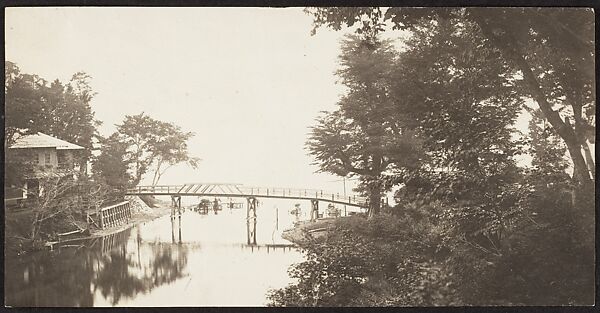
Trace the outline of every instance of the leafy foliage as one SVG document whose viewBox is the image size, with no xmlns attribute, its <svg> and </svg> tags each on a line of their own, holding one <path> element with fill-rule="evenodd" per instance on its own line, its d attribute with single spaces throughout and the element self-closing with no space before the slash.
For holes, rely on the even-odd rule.
<svg viewBox="0 0 600 313">
<path fill-rule="evenodd" d="M 100 154 L 94 158 L 92 166 L 93 177 L 95 181 L 102 182 L 110 186 L 124 194 L 125 189 L 129 186 L 132 179 L 130 174 L 128 173 L 127 152 L 127 145 L 124 143 L 119 141 L 118 134 L 114 134 L 100 141 L 101 145 Z"/>
<path fill-rule="evenodd" d="M 399 173 L 397 183 L 411 184 L 417 178 L 430 180 L 431 190 L 443 197 L 449 196 L 454 200 L 481 202 L 483 197 L 497 194 L 499 189 L 513 179 L 517 170 L 513 158 L 520 153 L 518 142 L 513 139 L 514 130 L 513 125 L 520 110 L 521 100 L 510 77 L 513 73 L 506 63 L 497 62 L 497 51 L 483 49 L 489 53 L 472 53 L 487 45 L 484 38 L 473 29 L 475 25 L 453 20 L 444 20 L 433 25 L 422 23 L 407 43 L 407 51 L 401 55 L 395 66 L 391 92 L 394 97 L 399 118 L 410 116 L 414 128 L 424 140 L 428 157 L 416 171 Z M 480 192 L 472 193 L 476 187 Z"/>
<path fill-rule="evenodd" d="M 435 245 L 435 234 L 421 231 L 426 229 L 427 219 L 416 215 L 402 220 L 386 214 L 382 214 L 367 220 L 359 217 L 337 220 L 324 240 L 306 242 L 301 247 L 305 252 L 307 260 L 290 268 L 290 276 L 298 280 L 298 284 L 293 284 L 284 289 L 272 292 L 269 297 L 272 305 L 295 306 L 395 306 L 418 305 L 447 305 L 453 303 L 449 281 L 440 270 L 440 264 L 434 259 Z"/>
<path fill-rule="evenodd" d="M 22 74 L 16 64 L 6 60 L 5 65 L 5 147 L 10 147 L 20 135 L 35 132 L 41 104 L 40 97 L 41 79 L 34 75 Z"/>
<path fill-rule="evenodd" d="M 117 133 L 112 135 L 127 146 L 126 163 L 131 165 L 132 175 L 133 179 L 130 185 L 137 185 L 140 181 L 145 173 L 154 165 L 154 170 L 153 185 L 156 185 L 161 177 L 168 168 L 176 164 L 186 162 L 195 169 L 200 159 L 193 157 L 189 157 L 187 149 L 187 142 L 194 134 L 190 132 L 183 132 L 180 127 L 173 124 L 156 120 L 141 113 L 133 116 L 126 116 L 122 124 L 117 125 Z"/>
<path fill-rule="evenodd" d="M 404 127 L 402 119 L 390 119 L 390 114 L 393 109 L 393 104 L 389 94 L 389 70 L 395 59 L 395 54 L 389 42 L 375 38 L 351 36 L 342 43 L 342 52 L 340 56 L 340 68 L 337 73 L 343 83 L 349 90 L 338 102 L 339 109 L 325 114 L 317 120 L 317 124 L 312 129 L 307 145 L 309 152 L 315 159 L 320 170 L 342 176 L 351 175 L 359 175 L 365 186 L 364 191 L 369 196 L 371 213 L 375 214 L 379 212 L 381 194 L 384 186 L 378 182 L 388 168 L 412 166 L 419 161 L 420 154 L 418 138 Z"/>
<path fill-rule="evenodd" d="M 92 142 L 96 135 L 96 129 L 101 123 L 94 119 L 94 113 L 91 108 L 90 102 L 95 94 L 90 87 L 90 76 L 84 73 L 76 73 L 69 82 L 65 84 L 57 80 L 49 84 L 46 80 L 36 75 L 21 73 L 17 65 L 9 61 L 5 61 L 5 115 L 5 147 L 10 147 L 19 136 L 36 133 L 40 131 L 58 138 L 81 146 L 85 148 L 78 160 L 82 174 L 88 169 L 85 165 L 91 156 L 92 150 Z M 26 165 L 10 159 L 12 155 L 4 154 L 10 167 L 5 175 L 5 179 L 17 181 L 21 180 L 19 168 Z"/>
<path fill-rule="evenodd" d="M 33 74 L 22 73 L 15 63 L 6 60 L 5 65 L 5 124 L 5 181 L 8 186 L 23 186 L 26 179 L 34 177 L 34 168 L 31 151 L 8 149 L 20 136 L 42 132 L 84 147 L 83 153 L 77 154 L 75 162 L 80 163 L 81 174 L 85 174 L 87 160 L 91 157 L 92 143 L 99 122 L 94 119 L 94 113 L 90 106 L 90 102 L 95 94 L 90 86 L 90 76 L 82 72 L 74 74 L 71 80 L 66 84 L 56 80 L 49 84 L 45 79 Z M 85 210 L 94 208 L 106 201 L 106 186 L 88 181 L 86 175 L 80 175 L 80 181 L 73 181 L 74 172 L 69 174 L 48 172 L 48 177 L 39 179 L 40 195 L 32 193 L 24 204 L 30 209 L 26 212 L 7 212 L 6 232 L 12 244 L 15 238 L 38 246 L 42 240 L 53 238 L 56 233 L 85 227 Z"/>
<path fill-rule="evenodd" d="M 590 184 L 590 174 L 587 170 L 593 168 L 591 153 L 586 152 L 585 160 L 581 150 L 590 151 L 585 139 L 592 137 L 595 120 L 586 114 L 594 111 L 595 104 L 593 100 L 595 93 L 592 66 L 594 52 L 593 13 L 590 9 L 556 8 L 397 8 L 391 7 L 382 12 L 380 8 L 311 8 L 306 11 L 314 17 L 315 29 L 323 25 L 338 30 L 343 26 L 352 26 L 356 23 L 362 23 L 361 33 L 376 33 L 382 31 L 386 22 L 391 22 L 393 28 L 414 31 L 425 28 L 429 29 L 445 24 L 449 19 L 465 25 L 473 24 L 475 26 L 464 30 L 480 33 L 487 44 L 462 52 L 485 55 L 497 49 L 496 60 L 502 63 L 506 62 L 521 75 L 512 76 L 518 83 L 516 87 L 536 101 L 543 113 L 545 118 L 557 132 L 561 139 L 567 144 L 570 156 L 575 168 L 574 176 L 581 184 Z M 452 56 L 457 56 L 456 52 L 448 54 Z M 450 52 L 440 47 L 440 51 Z M 485 67 L 478 70 L 486 71 Z"/>
<path fill-rule="evenodd" d="M 386 20 L 396 28 L 411 31 L 404 51 L 395 55 L 379 86 L 385 86 L 386 120 L 402 121 L 403 128 L 414 132 L 422 142 L 423 156 L 411 166 L 391 168 L 387 175 L 362 184 L 368 190 L 368 183 L 400 187 L 395 197 L 398 204 L 387 214 L 369 219 L 351 218 L 335 221 L 324 240 L 314 240 L 302 245 L 307 260 L 293 267 L 289 274 L 298 281 L 271 294 L 272 305 L 303 306 L 540 305 L 592 304 L 594 300 L 594 217 L 593 162 L 588 145 L 595 119 L 587 115 L 594 106 L 594 81 L 590 71 L 593 53 L 592 19 L 588 10 L 518 8 L 510 9 L 455 8 L 316 8 L 306 10 L 314 16 L 315 28 L 326 26 L 335 29 L 358 25 L 357 31 L 369 39 L 384 30 Z M 320 121 L 322 151 L 334 147 L 340 142 L 360 142 L 360 137 L 344 138 L 354 120 L 340 109 L 340 118 Z M 519 134 L 512 126 L 523 107 L 532 115 L 529 134 Z M 352 104 L 353 111 L 366 120 L 375 102 L 370 99 Z M 533 157 L 532 166 L 518 166 L 514 157 L 527 153 Z M 320 164 L 333 173 L 341 165 L 325 157 Z M 522 105 L 527 98 L 533 99 L 539 107 L 534 109 Z M 355 160 L 368 159 L 368 154 L 359 149 Z M 573 178 L 566 173 L 571 164 L 574 168 Z M 366 73 L 372 72 L 368 65 L 358 70 Z"/>
<path fill-rule="evenodd" d="M 48 134 L 69 142 L 79 145 L 85 148 L 81 164 L 85 164 L 91 157 L 93 139 L 97 136 L 96 127 L 100 125 L 100 122 L 95 120 L 93 111 L 91 109 L 90 102 L 94 94 L 89 85 L 89 76 L 83 73 L 76 73 L 68 84 L 64 85 L 58 80 L 53 81 L 49 87 L 43 89 L 41 110 L 39 113 L 40 118 L 36 122 L 39 129 Z M 85 171 L 86 166 L 82 166 L 82 171 Z"/>
</svg>

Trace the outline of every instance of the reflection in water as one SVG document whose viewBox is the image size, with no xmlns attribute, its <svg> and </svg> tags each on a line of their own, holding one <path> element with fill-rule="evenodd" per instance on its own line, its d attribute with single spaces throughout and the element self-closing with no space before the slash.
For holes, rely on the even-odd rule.
<svg viewBox="0 0 600 313">
<path fill-rule="evenodd" d="M 139 232 L 135 241 L 138 248 L 128 251 L 127 245 L 132 229 L 128 229 L 120 233 L 87 241 L 76 248 L 61 248 L 53 253 L 39 253 L 31 257 L 27 262 L 11 265 L 20 270 L 8 270 L 5 277 L 6 303 L 15 306 L 93 306 L 93 293 L 98 292 L 113 305 L 117 305 L 122 298 L 131 298 L 141 292 L 145 293 L 160 285 L 167 284 L 185 276 L 184 270 L 187 264 L 187 255 L 189 247 L 148 242 L 142 242 Z M 142 263 L 142 255 L 147 262 Z M 23 273 L 23 277 L 18 277 L 19 273 Z"/>
<path fill-rule="evenodd" d="M 184 270 L 187 264 L 187 246 L 172 245 L 160 243 L 142 243 L 138 241 L 137 253 L 128 253 L 125 244 L 116 249 L 111 250 L 110 254 L 104 257 L 93 281 L 94 291 L 99 290 L 104 298 L 109 299 L 112 305 L 117 305 L 122 297 L 131 298 L 141 292 L 145 293 L 161 285 L 170 283 L 177 279 L 184 277 Z M 140 254 L 153 255 L 149 263 L 141 263 Z"/>
<path fill-rule="evenodd" d="M 209 305 L 213 306 L 234 305 L 263 305 L 267 289 L 284 287 L 290 281 L 286 270 L 292 263 L 301 261 L 301 254 L 286 241 L 277 236 L 276 227 L 283 219 L 289 228 L 293 222 L 293 216 L 276 216 L 276 210 L 268 211 L 259 207 L 257 219 L 246 219 L 246 210 L 226 210 L 217 215 L 200 210 L 189 210 L 174 218 L 166 216 L 110 236 L 80 242 L 48 252 L 42 252 L 17 259 L 10 259 L 5 261 L 5 304 L 12 306 L 150 306 Z"/>
<path fill-rule="evenodd" d="M 182 243 L 181 228 L 181 215 L 179 215 L 178 220 L 179 218 L 178 231 L 178 237 L 180 245 Z"/>
<path fill-rule="evenodd" d="M 27 263 L 18 264 L 10 268 L 7 261 L 5 275 L 5 304 L 11 306 L 91 306 L 93 302 L 93 296 L 90 290 L 90 286 L 93 275 L 92 263 L 90 259 L 83 257 L 72 248 L 64 252 L 64 262 L 62 266 L 54 266 L 54 255 L 47 256 L 39 254 L 31 256 Z M 63 288 L 67 285 L 71 288 Z"/>
</svg>

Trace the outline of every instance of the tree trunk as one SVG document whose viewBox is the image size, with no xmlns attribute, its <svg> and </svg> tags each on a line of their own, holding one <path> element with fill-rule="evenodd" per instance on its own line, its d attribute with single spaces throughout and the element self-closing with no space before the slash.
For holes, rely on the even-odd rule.
<svg viewBox="0 0 600 313">
<path fill-rule="evenodd" d="M 525 59 L 522 53 L 517 50 L 516 43 L 510 39 L 507 31 L 503 29 L 493 29 L 484 18 L 473 12 L 472 15 L 484 34 L 502 53 L 507 60 L 511 60 L 514 64 L 522 73 L 525 81 L 529 88 L 529 92 L 531 96 L 536 102 L 546 118 L 566 144 L 572 161 L 574 165 L 574 171 L 573 178 L 579 184 L 586 185 L 591 182 L 586 163 L 582 154 L 580 142 L 577 137 L 573 128 L 562 120 L 558 112 L 554 111 L 541 88 L 539 83 L 529 64 Z M 497 31 L 504 35 L 496 35 Z"/>
<path fill-rule="evenodd" d="M 584 152 L 584 160 L 587 166 L 586 168 L 588 171 L 593 181 L 595 178 L 595 169 L 594 162 L 589 149 L 588 142 L 585 131 L 585 122 L 583 118 L 583 114 L 582 109 L 583 109 L 582 98 L 583 88 L 580 84 L 575 83 L 574 91 L 570 93 L 567 93 L 567 98 L 571 104 L 573 110 L 574 124 L 574 131 L 578 140 L 580 145 Z M 564 121 L 568 122 L 568 118 Z"/>
<path fill-rule="evenodd" d="M 591 153 L 589 147 L 587 139 L 583 144 L 583 148 L 585 153 L 586 164 L 588 165 L 588 170 L 593 180 L 595 180 L 595 164 Z"/>
<path fill-rule="evenodd" d="M 156 186 L 159 178 L 160 178 L 159 173 L 161 165 L 162 162 L 159 159 L 156 170 L 155 170 L 152 182 L 152 186 Z M 158 180 L 157 178 L 158 176 Z"/>
<path fill-rule="evenodd" d="M 377 180 L 373 182 L 373 186 L 371 188 L 369 196 L 369 217 L 372 217 L 379 214 L 381 210 L 381 181 Z"/>
<path fill-rule="evenodd" d="M 39 212 L 36 212 L 34 215 L 31 232 L 30 234 L 30 238 L 32 242 L 35 242 L 37 237 L 39 221 L 40 216 Z"/>
<path fill-rule="evenodd" d="M 381 202 L 380 195 L 374 193 L 370 195 L 369 206 L 369 217 L 372 217 L 379 214 L 380 212 Z"/>
</svg>

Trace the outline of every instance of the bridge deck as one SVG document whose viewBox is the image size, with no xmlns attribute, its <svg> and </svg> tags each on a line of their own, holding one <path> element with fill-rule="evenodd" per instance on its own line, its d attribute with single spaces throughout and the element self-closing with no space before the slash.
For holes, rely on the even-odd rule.
<svg viewBox="0 0 600 313">
<path fill-rule="evenodd" d="M 308 200 L 315 200 L 364 208 L 367 207 L 367 198 L 354 195 L 346 196 L 336 193 L 324 192 L 323 190 L 283 188 L 248 187 L 238 184 L 213 184 L 193 183 L 195 184 L 173 185 L 147 186 L 138 186 L 127 190 L 127 195 L 155 195 L 184 196 L 234 197 L 246 197 L 269 198 L 287 199 Z"/>
</svg>

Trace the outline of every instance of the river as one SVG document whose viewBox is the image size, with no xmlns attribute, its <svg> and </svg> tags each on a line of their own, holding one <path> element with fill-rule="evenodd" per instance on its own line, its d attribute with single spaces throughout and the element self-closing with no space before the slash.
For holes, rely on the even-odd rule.
<svg viewBox="0 0 600 313">
<path fill-rule="evenodd" d="M 287 201 L 270 199 L 261 202 L 257 210 L 256 245 L 252 235 L 248 245 L 248 225 L 246 221 L 246 208 L 234 209 L 224 208 L 217 212 L 210 210 L 206 215 L 187 209 L 179 219 L 165 216 L 106 237 L 72 243 L 68 246 L 5 260 L 5 303 L 9 306 L 66 306 L 96 307 L 101 306 L 264 306 L 267 301 L 266 295 L 270 289 L 286 287 L 291 281 L 287 273 L 289 266 L 303 260 L 302 254 L 287 241 L 281 238 L 281 231 L 292 226 L 297 217 L 289 213 L 294 203 Z M 197 200 L 189 198 L 187 205 Z M 310 205 L 303 204 L 306 212 Z M 305 211 L 300 218 L 306 218 Z"/>
</svg>

